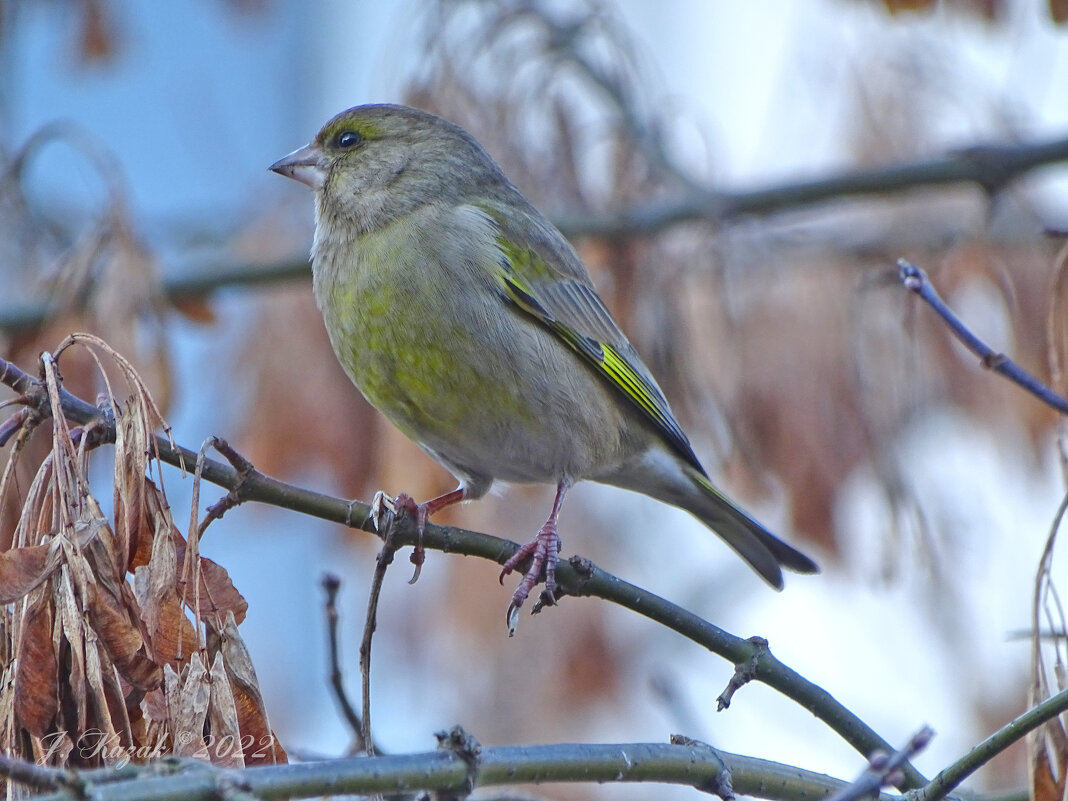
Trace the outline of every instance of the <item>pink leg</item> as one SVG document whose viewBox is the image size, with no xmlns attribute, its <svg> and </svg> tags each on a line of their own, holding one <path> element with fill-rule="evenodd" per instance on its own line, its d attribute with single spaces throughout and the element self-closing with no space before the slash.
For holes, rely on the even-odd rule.
<svg viewBox="0 0 1068 801">
<path fill-rule="evenodd" d="M 545 574 L 545 589 L 542 597 L 551 599 L 556 588 L 555 569 L 560 548 L 560 541 L 557 524 L 564 497 L 572 482 L 566 479 L 558 483 L 556 496 L 551 514 L 534 539 L 520 548 L 503 566 L 500 577 L 502 583 L 505 576 L 511 573 L 519 563 L 532 556 L 531 565 L 515 592 L 507 612 L 507 619 L 510 632 L 514 632 L 519 610 L 540 578 L 543 567 Z"/>
<path fill-rule="evenodd" d="M 402 493 L 394 499 L 394 505 L 397 510 L 403 509 L 413 516 L 417 524 L 418 539 L 410 559 L 415 568 L 414 573 L 408 584 L 414 584 L 420 576 L 422 564 L 425 560 L 425 551 L 423 545 L 423 535 L 425 527 L 430 516 L 444 508 L 465 500 L 465 491 L 462 486 L 450 492 L 420 504 L 416 503 L 409 495 Z"/>
</svg>

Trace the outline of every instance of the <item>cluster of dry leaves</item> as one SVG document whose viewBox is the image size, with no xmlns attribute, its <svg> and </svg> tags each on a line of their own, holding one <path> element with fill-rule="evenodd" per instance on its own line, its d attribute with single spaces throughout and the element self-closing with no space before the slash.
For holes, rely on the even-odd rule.
<svg viewBox="0 0 1068 801">
<path fill-rule="evenodd" d="M 22 506 L 11 548 L 0 555 L 0 752 L 49 765 L 80 767 L 111 765 L 166 755 L 194 756 L 227 766 L 283 763 L 287 756 L 271 730 L 253 666 L 239 632 L 248 607 L 223 567 L 199 554 L 196 519 L 187 540 L 174 522 L 162 484 L 151 480 L 153 433 L 165 427 L 160 413 L 128 361 L 95 337 L 74 334 L 53 355 L 42 356 L 49 406 L 47 415 L 23 415 L 10 450 L 0 492 L 6 500 L 20 494 Z M 107 384 L 113 417 L 73 430 L 61 413 L 57 355 L 72 345 L 87 348 Z M 25 492 L 11 493 L 15 465 L 40 419 L 51 422 L 51 448 Z M 110 520 L 89 488 L 89 456 L 94 450 L 114 453 L 114 495 Z M 104 360 L 131 394 L 120 399 L 112 392 Z M 115 447 L 95 449 L 93 444 L 109 438 L 113 426 Z"/>
</svg>

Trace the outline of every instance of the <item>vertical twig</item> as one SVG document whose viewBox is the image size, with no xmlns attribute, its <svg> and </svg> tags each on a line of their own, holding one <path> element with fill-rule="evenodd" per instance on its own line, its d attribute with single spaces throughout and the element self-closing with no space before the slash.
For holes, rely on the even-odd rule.
<svg viewBox="0 0 1068 801">
<path fill-rule="evenodd" d="M 339 615 L 336 604 L 336 600 L 340 587 L 340 579 L 334 574 L 328 573 L 323 576 L 321 584 L 326 594 L 325 608 L 328 634 L 330 667 L 330 682 L 335 697 L 354 737 L 353 752 L 365 750 L 365 741 L 362 721 L 352 705 L 344 688 L 343 675 L 340 665 L 340 654 L 338 634 Z"/>
<path fill-rule="evenodd" d="M 370 662 L 372 638 L 377 624 L 377 608 L 386 571 L 399 547 L 395 542 L 396 526 L 391 512 L 387 526 L 387 533 L 382 547 L 376 558 L 376 565 L 372 581 L 368 603 L 366 620 L 360 650 L 360 663 L 362 682 L 362 735 L 364 751 L 368 756 L 375 756 L 375 749 L 371 733 L 370 698 Z"/>
</svg>

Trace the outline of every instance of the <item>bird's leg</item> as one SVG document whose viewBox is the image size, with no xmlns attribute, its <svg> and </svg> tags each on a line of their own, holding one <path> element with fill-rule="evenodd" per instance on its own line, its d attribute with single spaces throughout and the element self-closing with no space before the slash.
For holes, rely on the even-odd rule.
<svg viewBox="0 0 1068 801">
<path fill-rule="evenodd" d="M 462 486 L 450 492 L 427 501 L 421 504 L 417 504 L 412 497 L 404 493 L 399 494 L 393 501 L 395 509 L 404 509 L 415 519 L 417 527 L 417 541 L 410 559 L 411 563 L 415 566 L 414 573 L 408 584 L 414 584 L 420 576 L 422 564 L 425 560 L 425 550 L 423 544 L 424 529 L 430 516 L 446 507 L 463 501 L 466 496 L 465 490 Z"/>
<path fill-rule="evenodd" d="M 543 568 L 545 572 L 545 585 L 544 598 L 553 598 L 556 586 L 555 577 L 555 569 L 560 548 L 560 541 L 557 524 L 564 497 L 572 482 L 565 478 L 558 484 L 552 512 L 533 540 L 523 546 L 504 563 L 500 576 L 502 584 L 505 576 L 509 574 L 526 558 L 532 557 L 531 565 L 514 593 L 507 612 L 507 619 L 510 635 L 514 634 L 519 610 L 538 581 Z"/>
</svg>

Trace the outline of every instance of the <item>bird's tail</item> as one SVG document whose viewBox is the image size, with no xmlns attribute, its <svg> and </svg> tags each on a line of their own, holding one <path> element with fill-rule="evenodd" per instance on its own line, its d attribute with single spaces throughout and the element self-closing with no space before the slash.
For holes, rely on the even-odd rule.
<svg viewBox="0 0 1068 801">
<path fill-rule="evenodd" d="M 716 489 L 707 476 L 687 466 L 688 475 L 697 490 L 674 502 L 694 515 L 717 534 L 770 584 L 777 589 L 783 589 L 782 568 L 805 574 L 819 573 L 819 568 L 813 560 L 775 536 Z"/>
</svg>

